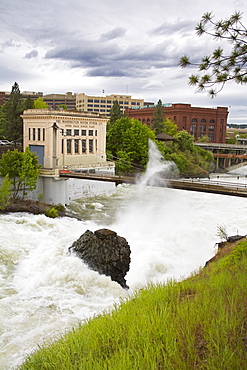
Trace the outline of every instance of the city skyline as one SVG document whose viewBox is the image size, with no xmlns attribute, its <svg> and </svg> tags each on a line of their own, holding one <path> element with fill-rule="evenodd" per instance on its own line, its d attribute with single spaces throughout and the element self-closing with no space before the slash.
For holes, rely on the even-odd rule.
<svg viewBox="0 0 247 370">
<path fill-rule="evenodd" d="M 130 95 L 134 98 L 156 103 L 160 99 L 165 103 L 188 103 L 194 106 L 210 108 L 220 106 L 228 107 L 229 111 L 228 123 L 247 123 L 247 111 L 246 100 L 247 86 L 228 83 L 220 94 L 212 100 L 207 93 L 198 93 L 194 87 L 188 85 L 188 77 L 196 71 L 191 68 L 181 69 L 178 64 L 180 57 L 185 54 L 192 56 L 197 62 L 202 57 L 211 52 L 219 43 L 208 36 L 196 37 L 195 27 L 205 12 L 212 11 L 216 19 L 223 19 L 238 11 L 243 12 L 243 24 L 247 23 L 247 4 L 240 0 L 235 1 L 229 0 L 215 2 L 211 0 L 204 2 L 189 0 L 185 3 L 175 0 L 172 3 L 156 0 L 151 4 L 146 0 L 126 1 L 121 3 L 111 0 L 85 2 L 77 0 L 72 3 L 66 0 L 61 4 L 56 0 L 44 1 L 38 5 L 27 0 L 21 2 L 2 0 L 0 7 L 1 32 L 0 51 L 0 91 L 10 91 L 15 81 L 19 84 L 21 91 L 41 91 L 45 94 L 70 92 L 98 96 L 117 94 Z"/>
</svg>

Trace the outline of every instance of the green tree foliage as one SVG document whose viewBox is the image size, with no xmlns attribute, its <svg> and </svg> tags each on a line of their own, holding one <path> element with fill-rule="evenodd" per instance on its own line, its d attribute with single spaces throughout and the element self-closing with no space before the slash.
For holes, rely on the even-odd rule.
<svg viewBox="0 0 247 370">
<path fill-rule="evenodd" d="M 22 100 L 22 96 L 20 92 L 19 85 L 15 82 L 13 86 L 12 85 L 12 90 L 10 96 L 10 100 L 6 102 L 3 109 L 4 109 L 3 134 L 6 138 L 11 141 L 17 141 L 22 139 L 23 133 L 23 125 L 22 118 L 19 116 L 23 113 Z"/>
<path fill-rule="evenodd" d="M 159 100 L 155 108 L 152 120 L 152 128 L 154 131 L 156 135 L 163 132 L 164 130 L 164 120 L 165 122 L 164 113 L 164 108 L 161 100 Z"/>
<path fill-rule="evenodd" d="M 2 155 L 0 162 L 0 173 L 4 176 L 8 176 L 12 186 L 12 196 L 15 200 L 19 195 L 21 191 L 23 199 L 27 189 L 31 191 L 35 189 L 37 181 L 39 174 L 39 168 L 38 159 L 36 155 L 27 147 L 25 152 L 21 152 L 16 149 L 12 151 L 8 150 L 7 152 Z"/>
<path fill-rule="evenodd" d="M 48 109 L 48 104 L 45 102 L 44 101 L 42 97 L 38 97 L 34 102 L 34 109 Z"/>
<path fill-rule="evenodd" d="M 176 141 L 172 142 L 168 144 L 164 147 L 164 156 L 166 160 L 174 161 L 178 168 L 182 176 L 207 176 L 210 165 L 214 159 L 212 153 L 194 145 L 194 137 L 184 130 L 179 132 L 175 135 Z"/>
<path fill-rule="evenodd" d="M 185 67 L 189 65 L 196 66 L 202 74 L 200 75 L 192 75 L 189 80 L 189 85 L 196 85 L 200 91 L 207 88 L 212 99 L 218 92 L 222 90 L 226 82 L 232 80 L 239 84 L 243 84 L 247 83 L 247 71 L 246 67 L 247 61 L 247 30 L 241 21 L 242 15 L 240 12 L 236 12 L 227 19 L 214 22 L 212 12 L 209 13 L 205 13 L 196 28 L 196 32 L 199 37 L 205 34 L 210 36 L 217 40 L 226 41 L 230 42 L 232 46 L 230 54 L 221 47 L 219 47 L 214 50 L 211 55 L 205 56 L 202 58 L 200 63 L 194 63 L 190 62 L 190 57 L 185 55 L 181 58 L 179 63 L 181 67 Z"/>
<path fill-rule="evenodd" d="M 179 130 L 178 131 L 178 126 L 176 125 L 174 121 L 173 122 L 170 118 L 166 118 L 164 121 L 164 125 L 163 132 L 168 135 L 173 136 L 173 137 L 178 134 Z"/>
<path fill-rule="evenodd" d="M 144 125 L 138 120 L 127 117 L 122 117 L 110 126 L 107 135 L 107 150 L 109 158 L 116 161 L 116 168 L 117 172 L 123 171 L 126 172 L 135 172 L 144 168 L 148 160 L 148 139 L 155 141 L 155 133 L 145 125 Z M 162 150 L 164 144 L 157 142 L 158 147 Z"/>
<path fill-rule="evenodd" d="M 110 118 L 107 124 L 107 129 L 109 129 L 111 125 L 117 121 L 119 119 L 123 117 L 123 113 L 122 112 L 119 104 L 118 101 L 114 101 L 113 105 L 110 111 Z"/>
<path fill-rule="evenodd" d="M 34 107 L 34 102 L 31 98 L 30 96 L 22 102 L 22 109 L 23 111 L 29 109 L 33 109 Z"/>
<path fill-rule="evenodd" d="M 0 106 L 0 137 L 4 138 L 2 137 L 4 137 L 4 128 L 6 116 L 5 115 L 4 106 Z"/>
<path fill-rule="evenodd" d="M 8 173 L 4 178 L 2 183 L 0 187 L 0 210 L 4 209 L 9 203 L 9 201 L 11 193 L 11 182 L 9 178 Z"/>
<path fill-rule="evenodd" d="M 55 108 L 59 110 L 61 109 L 63 110 L 67 110 L 67 105 L 65 104 L 61 104 L 57 106 L 59 107 Z"/>
</svg>

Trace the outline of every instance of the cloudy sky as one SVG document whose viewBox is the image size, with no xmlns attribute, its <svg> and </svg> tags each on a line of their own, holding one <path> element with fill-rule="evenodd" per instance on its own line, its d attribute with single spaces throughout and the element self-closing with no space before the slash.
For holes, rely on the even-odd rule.
<svg viewBox="0 0 247 370">
<path fill-rule="evenodd" d="M 128 94 L 135 98 L 142 98 L 156 103 L 160 99 L 165 103 L 189 103 L 194 106 L 212 107 L 223 106 L 229 107 L 229 123 L 247 123 L 247 87 L 230 83 L 224 89 L 213 101 L 206 93 L 198 93 L 195 87 L 188 86 L 188 77 L 195 71 L 190 68 L 182 69 L 178 66 L 179 58 L 186 53 L 198 61 L 202 57 L 209 54 L 220 44 L 208 36 L 198 37 L 195 32 L 195 27 L 205 12 L 213 11 L 216 20 L 227 18 L 237 10 L 243 12 L 243 23 L 247 26 L 247 0 L 186 0 L 151 0 L 59 0 L 1 0 L 0 5 L 0 91 L 10 91 L 15 81 L 19 84 L 21 91 L 41 91 L 45 93 L 64 93 L 68 91 L 75 93 L 83 92 L 89 95 L 104 96 L 103 91 L 107 94 Z"/>
</svg>

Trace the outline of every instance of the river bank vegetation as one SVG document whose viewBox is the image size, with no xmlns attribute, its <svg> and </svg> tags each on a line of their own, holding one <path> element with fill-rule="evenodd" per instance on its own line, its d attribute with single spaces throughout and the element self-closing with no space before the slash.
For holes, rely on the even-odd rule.
<svg viewBox="0 0 247 370">
<path fill-rule="evenodd" d="M 74 369 L 103 370 L 164 369 L 168 370 L 181 369 L 230 369 L 245 369 L 247 361 L 247 285 L 246 281 L 247 267 L 247 241 L 245 237 L 238 243 L 232 244 L 226 243 L 225 247 L 221 249 L 212 262 L 189 278 L 181 282 L 169 282 L 165 285 L 151 286 L 138 292 L 132 297 L 110 313 L 91 319 L 87 323 L 72 331 L 59 340 L 46 347 L 42 347 L 36 352 L 26 359 L 20 370 L 70 370 Z"/>
<path fill-rule="evenodd" d="M 115 161 L 116 169 L 117 173 L 126 172 L 143 172 L 148 162 L 148 141 L 151 140 L 155 143 L 165 161 L 171 161 L 175 163 L 181 176 L 200 177 L 208 177 L 210 168 L 214 160 L 212 153 L 199 147 L 194 145 L 194 137 L 184 130 L 179 132 L 177 125 L 168 119 L 162 121 L 163 133 L 169 135 L 173 135 L 173 140 L 165 143 L 156 139 L 156 133 L 147 126 L 143 125 L 139 120 L 123 117 L 110 124 L 107 134 L 107 159 Z"/>
</svg>

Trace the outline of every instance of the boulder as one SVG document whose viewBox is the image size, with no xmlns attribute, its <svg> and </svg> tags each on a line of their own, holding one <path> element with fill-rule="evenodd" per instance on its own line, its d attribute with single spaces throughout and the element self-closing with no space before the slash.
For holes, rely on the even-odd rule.
<svg viewBox="0 0 247 370">
<path fill-rule="evenodd" d="M 118 236 L 116 232 L 108 229 L 101 229 L 94 232 L 94 233 L 88 230 L 76 241 L 72 245 L 69 249 L 70 251 L 74 251 L 90 268 L 100 273 L 111 277 L 112 280 L 117 282 L 124 288 L 129 288 L 126 284 L 125 275 L 129 269 L 130 261 L 130 253 L 131 253 L 129 245 L 125 238 Z"/>
</svg>

